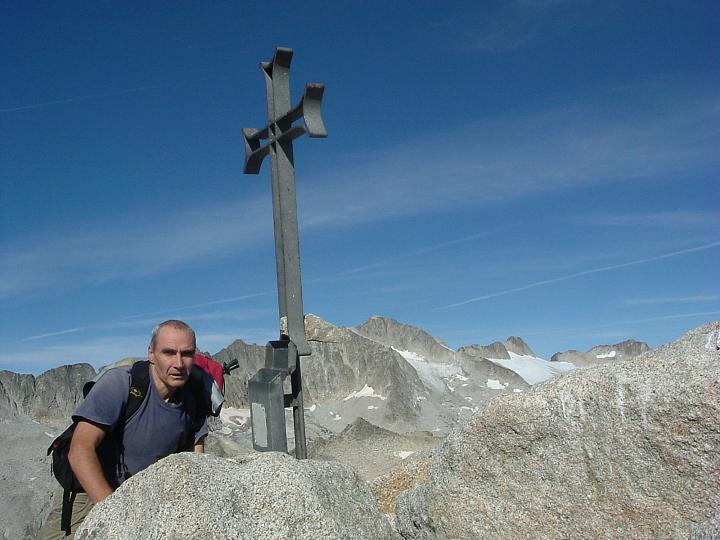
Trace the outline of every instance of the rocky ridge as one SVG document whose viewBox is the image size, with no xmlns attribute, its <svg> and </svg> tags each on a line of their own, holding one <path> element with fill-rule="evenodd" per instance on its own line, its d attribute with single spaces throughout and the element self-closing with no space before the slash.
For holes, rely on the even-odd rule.
<svg viewBox="0 0 720 540">
<path fill-rule="evenodd" d="M 412 352 L 427 358 L 431 358 L 437 362 L 454 362 L 455 351 L 439 340 L 420 328 L 405 324 L 392 319 L 378 316 L 373 316 L 365 322 L 351 330 L 365 337 L 389 347 L 393 347 L 399 350 Z"/>
<path fill-rule="evenodd" d="M 27 416 L 37 421 L 55 424 L 59 420 L 66 422 L 77 405 L 82 398 L 82 387 L 85 382 L 94 378 L 96 374 L 95 368 L 88 364 L 75 364 L 62 366 L 49 370 L 37 377 L 5 371 L 0 371 L 0 417 L 5 418 L 23 416 Z"/>
<path fill-rule="evenodd" d="M 650 350 L 650 347 L 645 343 L 634 340 L 628 340 L 612 345 L 604 345 L 596 346 L 585 352 L 573 350 L 555 353 L 551 358 L 551 362 L 570 362 L 579 367 L 584 367 L 634 358 Z"/>
</svg>

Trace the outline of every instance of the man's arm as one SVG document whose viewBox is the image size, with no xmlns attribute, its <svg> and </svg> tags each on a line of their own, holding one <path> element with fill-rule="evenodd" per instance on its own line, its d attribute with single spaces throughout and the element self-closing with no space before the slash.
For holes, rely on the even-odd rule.
<svg viewBox="0 0 720 540">
<path fill-rule="evenodd" d="M 96 450 L 106 433 L 104 428 L 100 425 L 86 420 L 79 420 L 75 429 L 71 443 L 68 459 L 74 473 L 80 483 L 93 503 L 97 503 L 110 495 L 113 491 L 106 479 L 101 466 Z"/>
<path fill-rule="evenodd" d="M 205 439 L 205 437 L 202 437 L 193 447 L 193 452 L 196 453 L 204 453 Z"/>
</svg>

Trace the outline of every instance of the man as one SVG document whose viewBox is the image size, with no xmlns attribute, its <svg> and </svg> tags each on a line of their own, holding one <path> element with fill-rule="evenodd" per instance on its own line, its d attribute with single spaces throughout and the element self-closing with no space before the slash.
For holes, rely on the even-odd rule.
<svg viewBox="0 0 720 540">
<path fill-rule="evenodd" d="M 148 351 L 150 381 L 147 394 L 136 413 L 121 427 L 130 389 L 130 365 L 112 369 L 99 379 L 72 417 L 77 424 L 70 445 L 69 461 L 75 475 L 86 492 L 75 495 L 72 509 L 71 528 L 73 533 L 95 504 L 110 495 L 124 480 L 170 454 L 185 450 L 204 453 L 204 439 L 208 432 L 207 421 L 198 430 L 193 422 L 196 406 L 193 396 L 184 388 L 192 370 L 196 348 L 195 334 L 191 327 L 182 321 L 170 320 L 159 324 L 153 331 Z M 42 540 L 66 538 L 61 527 L 61 503 L 56 505 L 37 537 Z M 123 438 L 118 440 L 118 426 Z"/>
</svg>

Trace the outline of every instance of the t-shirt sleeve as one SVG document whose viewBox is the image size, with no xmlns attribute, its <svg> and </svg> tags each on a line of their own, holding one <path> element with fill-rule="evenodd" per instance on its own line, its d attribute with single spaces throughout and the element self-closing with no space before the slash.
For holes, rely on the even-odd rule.
<svg viewBox="0 0 720 540">
<path fill-rule="evenodd" d="M 130 371 L 120 368 L 108 370 L 94 385 L 86 398 L 78 407 L 72 417 L 75 422 L 84 419 L 113 428 L 120 420 L 128 398 L 130 382 Z"/>
<path fill-rule="evenodd" d="M 209 431 L 208 425 L 207 418 L 206 418 L 199 430 L 195 433 L 195 444 L 196 444 L 204 437 L 208 435 Z"/>
</svg>

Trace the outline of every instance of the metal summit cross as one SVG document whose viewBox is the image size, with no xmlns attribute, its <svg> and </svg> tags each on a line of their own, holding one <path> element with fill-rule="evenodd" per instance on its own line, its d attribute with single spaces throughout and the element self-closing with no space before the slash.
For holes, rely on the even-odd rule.
<svg viewBox="0 0 720 540">
<path fill-rule="evenodd" d="M 245 146 L 245 174 L 258 174 L 265 156 L 270 155 L 279 311 L 281 323 L 280 340 L 267 343 L 265 365 L 248 382 L 254 449 L 262 451 L 287 451 L 287 438 L 285 430 L 285 407 L 293 407 L 296 458 L 306 459 L 306 448 L 300 365 L 300 356 L 310 355 L 311 350 L 306 338 L 302 297 L 296 191 L 293 150 L 292 141 L 306 133 L 311 137 L 326 137 L 327 133 L 321 115 L 321 107 L 324 85 L 307 83 L 303 98 L 295 108 L 291 108 L 289 76 L 293 50 L 285 48 L 277 48 L 272 61 L 260 63 L 266 81 L 269 124 L 264 129 L 243 128 Z M 284 388 L 284 379 L 290 374 L 291 392 L 286 394 Z M 287 330 L 283 333 L 282 322 L 284 317 Z M 292 125 L 302 117 L 303 124 Z"/>
</svg>

